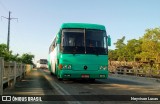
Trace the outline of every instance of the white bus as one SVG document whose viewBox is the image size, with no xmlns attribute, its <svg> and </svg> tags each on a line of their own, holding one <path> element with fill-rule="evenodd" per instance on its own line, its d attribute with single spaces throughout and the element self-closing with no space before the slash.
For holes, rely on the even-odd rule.
<svg viewBox="0 0 160 104">
<path fill-rule="evenodd" d="M 36 67 L 39 68 L 47 69 L 48 67 L 48 63 L 47 59 L 41 59 L 37 61 L 37 63 Z"/>
</svg>

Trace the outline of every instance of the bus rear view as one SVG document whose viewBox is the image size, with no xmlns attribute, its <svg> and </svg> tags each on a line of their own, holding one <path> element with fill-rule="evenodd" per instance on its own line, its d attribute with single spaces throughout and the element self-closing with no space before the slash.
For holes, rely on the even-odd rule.
<svg viewBox="0 0 160 104">
<path fill-rule="evenodd" d="M 105 27 L 102 25 L 93 24 L 75 23 L 66 23 L 62 25 L 60 33 L 58 34 L 56 38 L 57 42 L 57 51 L 55 56 L 57 56 L 57 61 L 55 67 L 55 73 L 59 79 L 69 79 L 73 78 L 80 79 L 93 79 L 91 80 L 98 79 L 103 79 L 108 77 L 108 47 L 110 44 L 110 39 L 111 38 L 107 37 Z M 53 70 L 52 68 L 51 71 Z"/>
</svg>

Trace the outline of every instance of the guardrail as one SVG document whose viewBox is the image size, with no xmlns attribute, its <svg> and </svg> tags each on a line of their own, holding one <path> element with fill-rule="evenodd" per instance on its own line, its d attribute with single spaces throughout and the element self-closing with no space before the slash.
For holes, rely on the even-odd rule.
<svg viewBox="0 0 160 104">
<path fill-rule="evenodd" d="M 146 77 L 153 77 L 160 78 L 160 63 L 154 63 L 154 64 L 151 68 L 150 64 L 143 63 L 131 62 L 124 62 L 114 61 L 110 61 L 109 66 L 109 72 L 112 73 L 120 74 L 129 75 L 143 76 Z"/>
<path fill-rule="evenodd" d="M 9 87 L 10 87 L 14 86 L 17 80 L 17 78 L 21 78 L 20 79 L 23 77 L 32 69 L 32 65 L 25 64 L 21 63 L 11 62 L 6 62 L 5 63 L 4 58 L 0 57 L 0 95 L 3 95 L 4 84 L 7 83 Z"/>
</svg>

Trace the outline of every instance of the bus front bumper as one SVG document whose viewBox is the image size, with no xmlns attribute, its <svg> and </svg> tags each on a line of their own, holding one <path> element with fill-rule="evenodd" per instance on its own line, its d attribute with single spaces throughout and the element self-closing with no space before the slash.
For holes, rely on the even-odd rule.
<svg viewBox="0 0 160 104">
<path fill-rule="evenodd" d="M 60 73 L 60 78 L 72 79 L 76 78 L 74 79 L 104 79 L 108 78 L 108 71 L 104 70 L 92 71 L 80 71 L 66 70 L 61 70 Z"/>
</svg>

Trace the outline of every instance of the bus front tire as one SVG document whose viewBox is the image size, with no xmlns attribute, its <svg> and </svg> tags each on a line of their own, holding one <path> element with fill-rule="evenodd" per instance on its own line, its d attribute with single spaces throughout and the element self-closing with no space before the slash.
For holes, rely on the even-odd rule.
<svg viewBox="0 0 160 104">
<path fill-rule="evenodd" d="M 51 73 L 50 71 L 50 75 L 53 75 L 52 71 Z"/>
<path fill-rule="evenodd" d="M 61 81 L 63 80 L 63 78 L 59 78 L 61 77 L 57 75 L 58 80 Z"/>
<path fill-rule="evenodd" d="M 59 77 L 58 76 L 58 80 L 61 81 L 64 79 Z"/>
</svg>

